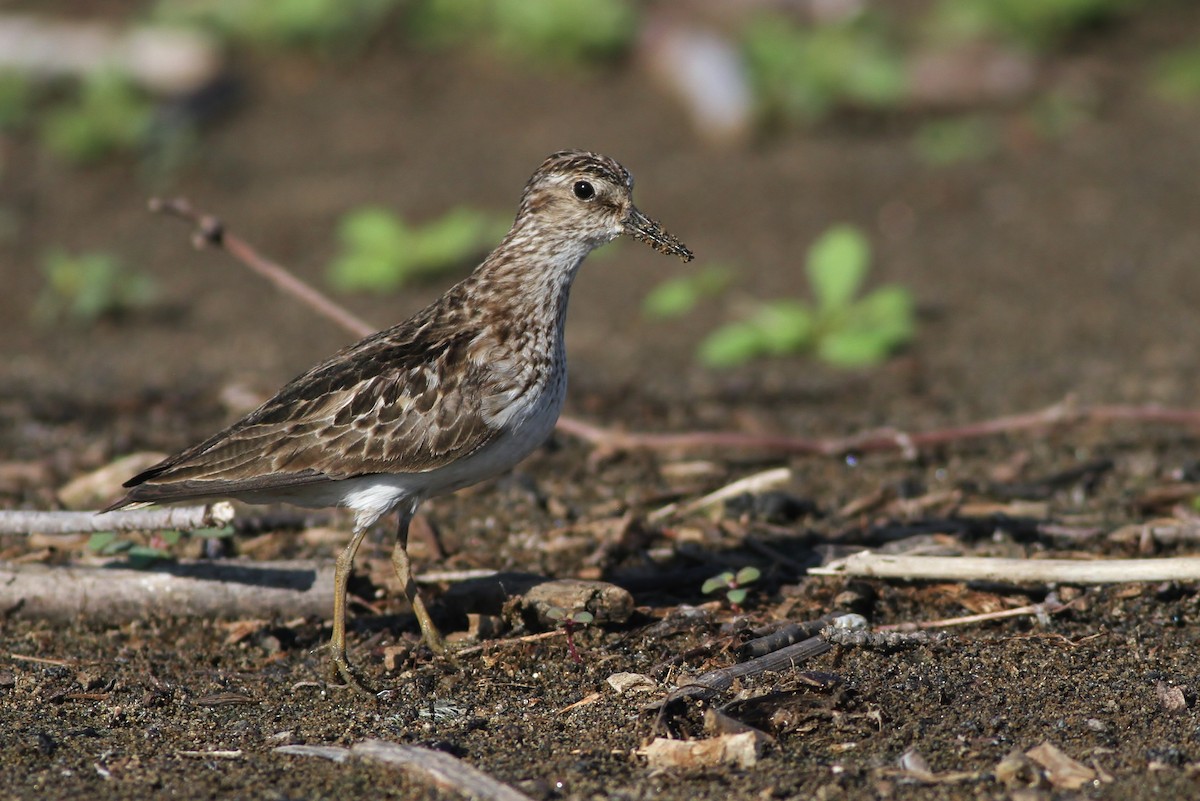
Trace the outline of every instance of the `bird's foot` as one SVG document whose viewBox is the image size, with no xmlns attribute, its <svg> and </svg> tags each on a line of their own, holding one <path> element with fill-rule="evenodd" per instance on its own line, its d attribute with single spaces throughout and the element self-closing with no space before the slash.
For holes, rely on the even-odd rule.
<svg viewBox="0 0 1200 801">
<path fill-rule="evenodd" d="M 340 651 L 335 649 L 330 659 L 329 681 L 336 681 L 340 679 L 344 683 L 342 686 L 366 695 L 377 696 L 376 692 L 368 687 L 356 674 L 350 663 L 344 650 Z"/>
</svg>

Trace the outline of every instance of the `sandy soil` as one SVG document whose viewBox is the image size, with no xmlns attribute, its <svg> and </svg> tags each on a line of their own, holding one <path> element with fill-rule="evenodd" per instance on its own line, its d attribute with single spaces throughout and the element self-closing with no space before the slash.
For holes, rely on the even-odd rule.
<svg viewBox="0 0 1200 801">
<path fill-rule="evenodd" d="M 1083 45 L 1061 64 L 1095 86 L 1099 112 L 1058 142 L 1030 139 L 1013 113 L 1001 153 L 983 163 L 936 169 L 918 163 L 908 147 L 916 122 L 903 116 L 769 136 L 740 151 L 714 151 L 692 140 L 682 113 L 633 70 L 556 79 L 482 61 L 414 53 L 392 43 L 349 63 L 286 58 L 247 64 L 243 103 L 207 133 L 193 161 L 159 186 L 126 161 L 75 172 L 22 139 L 6 141 L 0 206 L 18 234 L 0 242 L 5 289 L 0 295 L 0 506 L 53 509 L 56 487 L 126 452 L 179 449 L 237 416 L 233 395 L 262 396 L 348 339 L 219 254 L 191 252 L 182 226 L 146 215 L 145 196 L 158 191 L 187 194 L 315 284 L 332 252 L 338 215 L 371 201 L 426 220 L 460 203 L 511 210 L 527 175 L 549 151 L 579 146 L 614 154 L 638 176 L 638 201 L 707 261 L 737 265 L 737 291 L 678 323 L 643 321 L 637 303 L 657 280 L 690 269 L 631 243 L 586 267 L 576 286 L 570 324 L 571 414 L 603 424 L 650 431 L 731 430 L 838 436 L 884 425 L 915 431 L 1036 409 L 1058 402 L 1196 405 L 1199 316 L 1200 109 L 1166 105 L 1143 90 L 1150 55 L 1193 40 L 1200 17 L 1173 5 Z M 628 455 L 593 463 L 588 447 L 561 436 L 508 477 L 427 507 L 448 556 L 440 560 L 429 538 L 415 537 L 417 569 L 514 569 L 561 577 L 596 574 L 632 588 L 638 611 L 628 624 L 581 631 L 582 665 L 572 662 L 561 637 L 515 644 L 519 630 L 451 663 L 410 648 L 389 671 L 384 649 L 413 639 L 416 626 L 386 585 L 382 550 L 362 561 L 351 635 L 352 658 L 388 697 L 375 701 L 323 684 L 327 618 L 267 620 L 233 643 L 228 622 L 157 615 L 131 624 L 86 619 L 64 625 L 9 615 L 0 627 L 1 795 L 6 797 L 439 798 L 439 793 L 384 766 L 281 755 L 279 744 L 346 745 L 372 737 L 442 749 L 537 798 L 1010 798 L 1023 787 L 1000 760 L 1048 741 L 1098 773 L 1075 792 L 1042 781 L 1027 798 L 1191 798 L 1200 754 L 1195 653 L 1200 617 L 1193 585 L 1065 589 L 1076 606 L 1043 622 L 1022 618 L 960 628 L 942 642 L 890 649 L 839 647 L 801 667 L 834 677 L 816 687 L 792 671 L 750 679 L 714 702 L 773 736 L 756 766 L 656 772 L 635 752 L 654 734 L 654 716 L 641 708 L 690 676 L 730 664 L 750 628 L 848 607 L 878 625 L 933 619 L 1042 601 L 1047 589 L 808 578 L 802 568 L 861 543 L 993 555 L 1139 556 L 1139 548 L 1106 534 L 1172 511 L 1138 500 L 1196 478 L 1197 437 L 1178 427 L 1085 426 L 953 445 L 907 460 L 898 455 L 783 460 L 749 454 Z M 923 309 L 917 342 L 876 371 L 845 374 L 796 357 L 710 374 L 689 357 L 700 334 L 732 313 L 737 297 L 803 293 L 802 252 L 819 231 L 844 220 L 864 226 L 876 247 L 876 279 L 909 285 Z M 26 312 L 41 287 L 37 264 L 49 247 L 112 251 L 158 278 L 163 297 L 154 311 L 84 329 L 31 327 Z M 616 522 L 780 463 L 794 469 L 787 491 L 816 511 L 769 521 L 733 510 L 636 528 L 614 544 Z M 705 604 L 695 573 L 745 564 L 765 569 L 741 616 L 715 603 L 680 623 L 680 604 Z M 236 546 L 253 558 L 333 558 L 347 528 L 317 536 L 272 531 Z M 419 309 L 453 278 L 390 298 L 346 298 L 362 316 L 384 325 Z M 77 540 L 42 552 L 23 538 L 4 539 L 0 556 L 61 562 L 85 557 Z M 969 518 L 961 502 L 1036 502 L 1036 519 Z M 617 695 L 605 679 L 621 670 L 651 675 L 660 685 L 651 695 Z M 911 748 L 945 781 L 917 781 L 894 771 Z M 1037 532 L 1045 521 L 1101 533 L 1076 545 Z M 670 731 L 701 736 L 699 708 L 673 714 Z M 957 499 L 914 510 L 893 501 L 958 490 Z M 703 459 L 711 464 L 685 481 L 677 465 Z M 884 490 L 882 502 L 849 512 L 846 505 Z M 1095 468 L 1058 482 L 1045 480 L 1088 464 Z M 786 559 L 744 545 L 748 534 Z M 1188 549 L 1149 545 L 1158 556 Z"/>
</svg>

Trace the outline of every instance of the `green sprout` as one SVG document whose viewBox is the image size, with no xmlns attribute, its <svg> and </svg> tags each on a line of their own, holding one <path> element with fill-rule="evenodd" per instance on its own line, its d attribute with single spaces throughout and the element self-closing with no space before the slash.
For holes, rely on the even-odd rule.
<svg viewBox="0 0 1200 801">
<path fill-rule="evenodd" d="M 740 607 L 747 597 L 748 591 L 747 586 L 757 581 L 761 576 L 761 572 L 757 567 L 749 566 L 741 569 L 736 572 L 726 571 L 705 581 L 702 586 L 701 590 L 703 594 L 708 595 L 723 590 L 725 598 L 735 612 L 741 612 Z"/>
<path fill-rule="evenodd" d="M 1168 100 L 1181 103 L 1191 102 L 1200 97 L 1200 45 L 1169 52 L 1158 58 L 1152 69 L 1151 80 L 1154 91 L 1161 97 Z"/>
<path fill-rule="evenodd" d="M 399 0 L 273 0 L 269 2 L 245 2 L 241 0 L 160 0 L 153 12 L 156 20 L 165 24 L 200 27 L 213 31 L 224 38 L 277 47 L 311 47 L 324 48 L 349 42 L 353 44 L 365 41 L 370 34 L 379 29 L 391 11 L 399 5 Z"/>
<path fill-rule="evenodd" d="M 101 318 L 145 307 L 155 298 L 156 287 L 152 278 L 146 274 L 126 268 L 112 255 L 101 253 L 86 253 L 75 255 L 56 249 L 45 255 L 41 268 L 47 282 L 31 309 L 32 320 L 43 325 L 53 324 L 64 318 L 76 324 L 89 325 Z"/>
<path fill-rule="evenodd" d="M 931 120 L 920 125 L 913 138 L 913 147 L 918 157 L 927 164 L 938 166 L 981 160 L 993 154 L 998 148 L 997 134 L 993 125 L 983 118 L 974 115 L 947 119 Z"/>
<path fill-rule="evenodd" d="M 931 26 L 936 36 L 950 40 L 970 40 L 986 38 L 1002 38 L 1035 50 L 1048 49 L 1072 34 L 1107 21 L 1142 0 L 941 0 L 932 13 Z"/>
<path fill-rule="evenodd" d="M 29 117 L 32 106 L 32 86 L 30 80 L 20 73 L 4 71 L 0 73 L 0 130 L 6 130 L 18 127 L 24 124 Z"/>
<path fill-rule="evenodd" d="M 134 87 L 128 78 L 118 73 L 109 71 L 90 74 L 79 87 L 73 99 L 49 112 L 41 126 L 41 141 L 53 152 L 73 162 L 81 164 L 94 162 L 114 152 L 134 150 L 144 144 L 150 129 L 152 114 L 150 101 Z"/>
<path fill-rule="evenodd" d="M 713 265 L 685 276 L 669 279 L 657 285 L 643 298 L 642 311 L 644 316 L 653 319 L 667 319 L 681 316 L 692 310 L 703 298 L 719 295 L 730 285 L 732 277 L 731 271 L 727 267 Z"/>
<path fill-rule="evenodd" d="M 906 78 L 902 59 L 886 39 L 884 27 L 871 14 L 859 13 L 837 21 L 804 27 L 776 15 L 757 16 L 743 31 L 743 48 L 749 73 L 761 108 L 766 115 L 803 123 L 822 119 L 837 107 L 846 105 L 871 108 L 889 108 L 901 100 L 906 88 Z"/>
<path fill-rule="evenodd" d="M 415 4 L 409 20 L 410 28 L 420 40 L 438 46 L 480 42 L 504 54 L 522 59 L 551 63 L 584 63 L 611 59 L 628 50 L 636 33 L 637 15 L 633 4 L 625 0 L 421 0 Z"/>
<path fill-rule="evenodd" d="M 376 207 L 364 207 L 347 214 L 337 228 L 342 250 L 329 267 L 328 280 L 340 291 L 392 292 L 409 283 L 445 272 L 460 266 L 472 256 L 484 251 L 507 231 L 508 222 L 470 208 L 454 209 L 442 217 L 419 227 L 413 227 L 388 210 Z"/>
<path fill-rule="evenodd" d="M 570 612 L 554 605 L 545 612 L 546 616 L 557 621 L 557 626 L 564 631 L 570 656 L 576 664 L 582 664 L 583 660 L 577 650 L 574 641 L 574 633 L 576 629 L 586 626 L 594 622 L 594 617 L 591 613 L 581 610 Z"/>
<path fill-rule="evenodd" d="M 810 350 L 821 360 L 838 367 L 869 366 L 883 361 L 895 348 L 909 341 L 915 332 L 912 296 L 906 289 L 893 285 L 881 287 L 862 297 L 857 297 L 866 277 L 870 259 L 870 247 L 864 235 L 854 226 L 842 225 L 830 229 L 813 244 L 807 255 L 806 269 L 816 304 L 792 300 L 782 300 L 759 304 L 746 319 L 725 325 L 711 333 L 700 345 L 699 356 L 704 363 L 713 367 L 735 366 L 762 355 L 775 355 Z"/>
<path fill-rule="evenodd" d="M 91 535 L 86 546 L 88 550 L 102 556 L 124 556 L 132 569 L 143 569 L 155 563 L 173 559 L 171 548 L 179 543 L 184 537 L 184 532 L 176 530 L 165 530 L 153 533 L 148 544 L 141 544 L 132 539 L 122 537 L 111 531 L 98 532 Z M 234 531 L 231 526 L 198 529 L 191 532 L 189 536 L 203 538 L 223 538 L 232 536 Z"/>
</svg>

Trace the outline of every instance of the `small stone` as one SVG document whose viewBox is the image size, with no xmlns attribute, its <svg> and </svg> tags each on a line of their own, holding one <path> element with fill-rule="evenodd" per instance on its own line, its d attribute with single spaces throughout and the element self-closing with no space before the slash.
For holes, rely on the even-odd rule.
<svg viewBox="0 0 1200 801">
<path fill-rule="evenodd" d="M 619 695 L 631 692 L 650 692 L 657 689 L 657 683 L 651 678 L 643 674 L 628 672 L 618 672 L 607 677 L 606 681 Z"/>
</svg>

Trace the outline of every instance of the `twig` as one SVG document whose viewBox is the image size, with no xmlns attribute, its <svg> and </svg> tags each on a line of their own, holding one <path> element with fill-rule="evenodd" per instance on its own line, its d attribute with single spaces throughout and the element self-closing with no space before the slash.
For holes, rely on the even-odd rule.
<svg viewBox="0 0 1200 801">
<path fill-rule="evenodd" d="M 662 701 L 650 704 L 645 708 L 665 710 L 672 703 L 685 699 L 696 699 L 707 700 L 731 688 L 736 680 L 758 675 L 765 672 L 777 672 L 794 666 L 798 663 L 828 652 L 833 647 L 822 636 L 814 636 L 772 652 L 731 666 L 710 671 L 701 675 L 672 691 Z"/>
<path fill-rule="evenodd" d="M 902 623 L 881 625 L 874 628 L 876 632 L 900 632 L 932 628 L 945 628 L 1016 617 L 1033 616 L 1041 617 L 1056 614 L 1071 608 L 1075 602 L 1067 603 L 1042 603 L 984 613 L 926 621 L 907 621 Z"/>
<path fill-rule="evenodd" d="M 498 781 L 487 774 L 447 753 L 417 746 L 404 745 L 378 740 L 366 740 L 351 747 L 290 745 L 277 747 L 274 752 L 299 756 L 316 756 L 343 763 L 350 757 L 381 763 L 400 768 L 417 780 L 444 791 L 454 792 L 477 801 L 533 801 L 530 797 Z"/>
<path fill-rule="evenodd" d="M 683 515 L 718 504 L 730 498 L 746 493 L 757 493 L 787 482 L 791 477 L 791 471 L 786 468 L 776 468 L 742 478 L 700 498 L 684 503 L 675 503 L 669 504 L 647 515 L 648 522 L 658 522 L 677 514 Z"/>
<path fill-rule="evenodd" d="M 31 564 L 0 563 L 0 607 L 7 615 L 68 622 L 89 618 L 109 621 L 141 619 L 154 614 L 181 617 L 237 617 L 252 611 L 255 616 L 324 616 L 332 608 L 333 566 L 309 561 L 254 563 L 232 561 L 201 561 L 193 562 L 165 562 L 145 570 L 98 567 L 60 567 Z"/>
<path fill-rule="evenodd" d="M 174 530 L 188 531 L 205 528 L 219 528 L 230 524 L 234 518 L 234 509 L 230 503 L 222 501 L 203 506 L 125 510 L 104 513 L 53 511 L 0 511 L 0 534 L 65 534 L 107 531 L 141 531 Z"/>
<path fill-rule="evenodd" d="M 1200 557 L 1181 557 L 1161 559 L 1128 559 L 1085 561 L 1074 560 L 915 556 L 878 554 L 864 551 L 808 571 L 810 575 L 860 576 L 916 580 L 975 581 L 992 581 L 1013 584 L 1027 583 L 1044 584 L 1052 583 L 1091 584 L 1200 580 Z"/>
<path fill-rule="evenodd" d="M 293 296 L 321 315 L 333 321 L 357 337 L 365 337 L 378 330 L 297 277 L 282 266 L 262 256 L 247 242 L 228 231 L 217 217 L 197 211 L 187 198 L 179 197 L 169 200 L 154 197 L 148 202 L 151 212 L 172 214 L 195 225 L 193 243 L 197 248 L 214 247 L 222 248 L 240 262 L 284 292 Z"/>
<path fill-rule="evenodd" d="M 1168 408 L 1155 405 L 1078 407 L 1068 401 L 1037 411 L 1001 417 L 960 426 L 903 434 L 891 429 L 868 431 L 845 437 L 809 439 L 777 435 L 754 435 L 737 432 L 692 432 L 672 434 L 658 434 L 614 431 L 573 420 L 560 420 L 559 430 L 577 437 L 592 445 L 614 452 L 637 450 L 676 452 L 728 449 L 783 455 L 810 455 L 839 457 L 851 453 L 887 452 L 894 451 L 913 453 L 948 444 L 1026 431 L 1037 431 L 1058 426 L 1125 422 L 1154 423 L 1200 428 L 1200 410 Z"/>
<path fill-rule="evenodd" d="M 507 639 L 499 640 L 459 649 L 454 652 L 455 657 L 460 657 L 484 651 L 486 649 L 492 649 L 506 646 L 519 645 L 557 637 L 565 637 L 565 632 L 560 629 L 554 630 Z"/>
<path fill-rule="evenodd" d="M 636 450 L 672 452 L 730 449 L 785 456 L 815 455 L 839 457 L 849 453 L 900 452 L 913 459 L 920 451 L 943 445 L 1024 431 L 1038 431 L 1058 426 L 1126 422 L 1153 423 L 1200 428 L 1200 410 L 1166 408 L 1155 405 L 1078 407 L 1068 400 L 1045 409 L 957 426 L 913 433 L 889 429 L 872 430 L 845 437 L 809 439 L 778 435 L 756 435 L 730 431 L 665 434 L 618 431 L 564 416 L 559 419 L 556 429 L 608 453 Z M 217 217 L 197 211 L 185 197 L 169 200 L 151 199 L 150 209 L 175 215 L 197 226 L 193 239 L 198 247 L 213 246 L 225 249 L 230 255 L 281 289 L 359 338 L 378 330 L 287 271 L 283 266 L 264 258 L 245 241 L 229 232 Z"/>
</svg>

